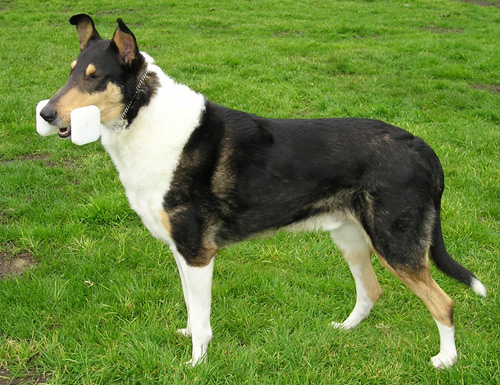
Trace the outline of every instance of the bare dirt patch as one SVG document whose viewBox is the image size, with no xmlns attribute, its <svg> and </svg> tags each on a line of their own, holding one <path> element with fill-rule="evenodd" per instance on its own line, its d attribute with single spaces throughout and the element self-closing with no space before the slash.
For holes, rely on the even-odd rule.
<svg viewBox="0 0 500 385">
<path fill-rule="evenodd" d="M 500 85 L 492 84 L 473 84 L 469 86 L 472 88 L 488 91 L 494 94 L 500 94 Z"/>
<path fill-rule="evenodd" d="M 461 28 L 448 28 L 438 27 L 433 25 L 431 26 L 421 28 L 432 33 L 438 34 L 451 33 L 455 33 L 460 34 L 458 33 L 463 33 L 463 29 Z"/>
<path fill-rule="evenodd" d="M 15 161 L 31 162 L 36 161 L 40 161 L 44 163 L 48 166 L 53 168 L 57 166 L 57 165 L 54 161 L 50 160 L 51 156 L 48 154 L 39 153 L 31 154 L 27 153 L 29 154 L 25 154 L 19 155 L 11 159 L 0 159 L 0 163 L 5 163 L 3 164 L 11 163 Z"/>
<path fill-rule="evenodd" d="M 453 0 L 459 2 L 473 4 L 483 7 L 493 7 L 500 8 L 500 2 L 491 2 L 480 0 Z"/>
<path fill-rule="evenodd" d="M 5 279 L 9 277 L 16 276 L 20 275 L 26 271 L 34 267 L 36 263 L 30 252 L 26 251 L 22 251 L 15 254 L 7 251 L 0 251 L 0 279 Z M 0 381 L 0 385 L 2 384 Z"/>
<path fill-rule="evenodd" d="M 0 369 L 0 385 L 37 385 L 48 384 L 49 378 L 43 374 L 29 373 L 21 377 L 12 378 L 9 370 Z"/>
<path fill-rule="evenodd" d="M 277 36 L 294 35 L 300 35 L 304 34 L 304 31 L 294 30 L 296 31 L 278 31 L 274 33 L 273 32 L 273 36 Z"/>
<path fill-rule="evenodd" d="M 50 154 L 44 153 L 40 153 L 37 152 L 33 153 L 20 154 L 9 158 L 7 157 L 3 157 L 0 153 L 0 164 L 10 164 L 17 161 L 24 162 L 39 162 L 51 168 L 65 167 L 72 168 L 77 167 L 78 165 L 77 161 L 72 159 L 54 160 Z"/>
</svg>

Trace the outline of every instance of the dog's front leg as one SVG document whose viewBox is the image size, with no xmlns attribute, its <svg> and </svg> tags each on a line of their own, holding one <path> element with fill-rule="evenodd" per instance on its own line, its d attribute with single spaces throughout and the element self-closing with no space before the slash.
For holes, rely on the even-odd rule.
<svg viewBox="0 0 500 385">
<path fill-rule="evenodd" d="M 209 344 L 212 338 L 212 331 L 210 321 L 211 299 L 211 291 L 214 262 L 214 257 L 206 266 L 200 267 L 189 266 L 184 258 L 176 253 L 176 260 L 181 277 L 188 314 L 188 323 L 186 331 L 182 330 L 180 332 L 186 335 L 191 334 L 192 342 L 192 359 L 186 363 L 193 366 L 206 360 L 207 350 Z"/>
<path fill-rule="evenodd" d="M 172 250 L 178 269 L 181 281 L 183 293 L 187 311 L 187 324 L 186 328 L 177 329 L 177 333 L 183 336 L 187 337 L 191 337 L 190 324 L 189 317 L 190 319 L 189 303 L 188 292 L 184 275 L 182 268 L 183 265 L 181 263 L 184 259 L 176 249 L 175 246 Z"/>
</svg>

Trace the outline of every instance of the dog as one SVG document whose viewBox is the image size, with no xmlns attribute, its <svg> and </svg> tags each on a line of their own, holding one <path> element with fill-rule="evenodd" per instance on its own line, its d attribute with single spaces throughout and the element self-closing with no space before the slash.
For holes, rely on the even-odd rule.
<svg viewBox="0 0 500 385">
<path fill-rule="evenodd" d="M 76 26 L 80 47 L 80 54 L 71 64 L 69 79 L 40 112 L 43 119 L 59 128 L 59 137 L 71 137 L 70 111 L 83 106 L 95 105 L 100 108 L 102 129 L 101 141 L 116 166 L 130 204 L 152 235 L 169 245 L 179 270 L 188 317 L 186 328 L 177 332 L 192 338 L 192 359 L 187 363 L 194 366 L 206 360 L 208 345 L 212 338 L 210 319 L 211 289 L 215 255 L 220 248 L 260 235 L 282 229 L 294 231 L 327 231 L 343 255 L 354 278 L 357 296 L 354 309 L 343 323 L 331 322 L 335 328 L 352 329 L 367 317 L 382 292 L 369 259 L 373 252 L 383 265 L 413 291 L 426 305 L 437 325 L 440 337 L 440 352 L 430 360 L 437 369 L 453 366 L 457 359 L 453 319 L 453 302 L 431 277 L 429 270 L 429 256 L 444 273 L 467 285 L 479 295 L 486 296 L 486 288 L 471 272 L 451 258 L 444 245 L 440 215 L 444 181 L 442 166 L 435 152 L 421 139 L 404 130 L 377 120 L 356 118 L 306 119 L 271 119 L 223 107 L 171 79 L 156 65 L 150 56 L 139 50 L 135 36 L 121 19 L 110 41 L 101 38 L 91 17 L 84 13 L 70 17 L 70 24 Z"/>
</svg>

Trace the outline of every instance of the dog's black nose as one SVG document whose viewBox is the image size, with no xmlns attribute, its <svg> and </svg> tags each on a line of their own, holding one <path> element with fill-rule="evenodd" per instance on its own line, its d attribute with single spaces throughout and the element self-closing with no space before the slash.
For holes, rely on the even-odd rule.
<svg viewBox="0 0 500 385">
<path fill-rule="evenodd" d="M 54 109 L 47 106 L 46 106 L 41 110 L 40 114 L 43 119 L 49 123 L 52 123 L 57 117 L 57 111 Z"/>
</svg>

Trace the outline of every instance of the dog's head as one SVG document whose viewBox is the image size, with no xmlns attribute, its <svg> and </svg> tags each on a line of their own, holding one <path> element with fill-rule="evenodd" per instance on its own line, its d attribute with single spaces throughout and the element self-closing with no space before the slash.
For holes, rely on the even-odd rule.
<svg viewBox="0 0 500 385">
<path fill-rule="evenodd" d="M 43 118 L 52 125 L 59 127 L 59 137 L 69 137 L 71 132 L 70 114 L 74 109 L 91 105 L 95 105 L 101 110 L 101 123 L 106 124 L 113 122 L 119 119 L 126 106 L 136 95 L 136 87 L 145 69 L 145 60 L 139 51 L 135 36 L 121 19 L 117 19 L 118 25 L 111 40 L 105 40 L 101 38 L 95 27 L 94 22 L 90 16 L 83 14 L 79 14 L 70 18 L 69 23 L 76 26 L 81 51 L 76 60 L 71 63 L 71 70 L 69 78 L 66 83 L 50 100 L 40 113 Z"/>
</svg>

